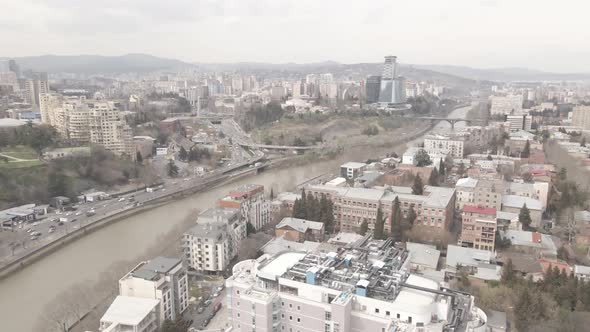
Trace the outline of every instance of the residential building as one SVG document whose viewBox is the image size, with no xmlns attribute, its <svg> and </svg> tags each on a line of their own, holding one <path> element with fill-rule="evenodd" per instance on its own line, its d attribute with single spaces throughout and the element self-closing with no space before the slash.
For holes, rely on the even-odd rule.
<svg viewBox="0 0 590 332">
<path fill-rule="evenodd" d="M 463 207 L 462 218 L 462 228 L 459 240 L 459 244 L 464 247 L 493 251 L 494 251 L 495 235 L 497 227 L 496 220 L 496 209 L 472 205 L 466 205 Z"/>
<path fill-rule="evenodd" d="M 538 200 L 531 198 L 513 195 L 503 195 L 501 200 L 502 204 L 502 211 L 508 212 L 519 213 L 525 204 L 528 209 L 529 209 L 532 222 L 531 222 L 530 226 L 540 228 L 543 209 L 542 203 Z"/>
<path fill-rule="evenodd" d="M 160 301 L 155 299 L 125 296 L 117 296 L 111 304 L 100 320 L 99 332 L 152 332 L 157 331 L 161 323 L 158 316 Z"/>
<path fill-rule="evenodd" d="M 520 114 L 518 115 L 508 115 L 506 120 L 509 124 L 509 132 L 513 132 L 521 130 L 530 131 L 531 129 L 532 124 L 532 120 L 531 116 L 524 114 Z"/>
<path fill-rule="evenodd" d="M 275 228 L 275 233 L 276 237 L 282 237 L 287 240 L 296 242 L 311 241 L 321 242 L 324 238 L 324 223 L 312 221 L 289 217 L 285 217 Z"/>
<path fill-rule="evenodd" d="M 340 175 L 342 178 L 349 179 L 355 179 L 363 174 L 364 171 L 367 165 L 365 163 L 355 162 L 348 162 L 346 163 L 341 165 L 340 168 Z"/>
<path fill-rule="evenodd" d="M 270 222 L 271 216 L 271 203 L 264 197 L 264 186 L 255 184 L 246 184 L 248 185 L 241 186 L 232 191 L 225 197 L 218 201 L 218 206 L 221 208 L 234 208 L 239 209 L 246 223 L 249 223 L 257 230 L 261 229 Z"/>
<path fill-rule="evenodd" d="M 453 276 L 459 271 L 464 271 L 475 278 L 487 281 L 499 281 L 501 278 L 501 266 L 496 265 L 494 262 L 495 256 L 494 252 L 486 250 L 450 245 L 447 248 L 446 268 L 445 273 L 449 276 Z"/>
<path fill-rule="evenodd" d="M 234 266 L 232 276 L 226 280 L 228 318 L 233 330 L 245 332 L 258 331 L 376 331 L 425 331 L 440 332 L 465 326 L 469 330 L 484 331 L 486 326 L 486 315 L 473 304 L 473 297 L 467 294 L 441 288 L 439 283 L 424 277 L 408 273 L 409 257 L 407 250 L 395 248 L 392 241 L 375 241 L 368 237 L 359 244 L 335 252 L 323 253 L 318 251 L 307 253 L 294 251 L 284 252 L 274 256 L 264 255 L 256 260 L 242 261 Z"/>
<path fill-rule="evenodd" d="M 522 95 L 509 95 L 505 96 L 491 96 L 491 115 L 502 115 L 517 114 L 522 113 L 523 97 Z"/>
<path fill-rule="evenodd" d="M 174 258 L 157 257 L 149 261 L 141 262 L 136 267 L 119 280 L 119 295 L 122 296 L 158 300 L 159 304 L 158 320 L 161 324 L 165 319 L 174 320 L 182 314 L 188 307 L 188 281 L 186 269 L 181 260 Z"/>
<path fill-rule="evenodd" d="M 427 135 L 424 140 L 424 149 L 430 154 L 449 155 L 456 158 L 463 158 L 464 145 L 464 141 L 462 140 L 451 139 L 451 138 L 447 136 L 435 135 Z"/>
<path fill-rule="evenodd" d="M 540 257 L 555 258 L 557 255 L 557 247 L 551 235 L 534 232 L 519 230 L 508 230 L 500 234 L 503 238 L 511 240 L 511 248 L 523 253 L 533 254 L 536 257 Z"/>
<path fill-rule="evenodd" d="M 24 98 L 26 102 L 32 105 L 34 109 L 38 109 L 40 104 L 40 94 L 49 93 L 50 91 L 46 72 L 44 77 L 40 77 L 35 79 L 24 80 Z"/>
<path fill-rule="evenodd" d="M 503 188 L 503 182 L 499 180 L 492 180 L 468 178 L 458 179 L 455 187 L 457 194 L 457 198 L 456 203 L 457 209 L 463 209 L 464 205 L 480 206 L 486 208 L 495 208 L 497 211 L 501 209 Z"/>
<path fill-rule="evenodd" d="M 189 266 L 197 271 L 208 273 L 220 273 L 225 272 L 231 260 L 237 256 L 237 252 L 236 243 L 233 239 L 228 229 L 228 225 L 222 222 L 211 222 L 213 223 L 198 224 L 184 233 L 182 241 L 182 247 L 185 255 L 184 258 Z"/>
<path fill-rule="evenodd" d="M 590 281 L 590 266 L 576 265 L 574 265 L 574 271 L 573 269 L 574 276 L 583 281 L 588 282 Z"/>
<path fill-rule="evenodd" d="M 586 106 L 578 105 L 580 106 L 575 106 L 573 110 L 572 121 L 572 125 L 586 130 L 590 129 L 590 106 Z"/>
</svg>

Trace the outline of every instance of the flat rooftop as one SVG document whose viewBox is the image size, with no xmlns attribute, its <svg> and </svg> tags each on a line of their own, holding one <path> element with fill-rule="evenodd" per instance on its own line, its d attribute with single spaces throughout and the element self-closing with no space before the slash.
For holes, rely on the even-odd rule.
<svg viewBox="0 0 590 332">
<path fill-rule="evenodd" d="M 117 296 L 102 317 L 100 321 L 111 322 L 114 324 L 131 325 L 137 325 L 159 304 L 159 300 L 135 297 L 121 296 Z"/>
</svg>

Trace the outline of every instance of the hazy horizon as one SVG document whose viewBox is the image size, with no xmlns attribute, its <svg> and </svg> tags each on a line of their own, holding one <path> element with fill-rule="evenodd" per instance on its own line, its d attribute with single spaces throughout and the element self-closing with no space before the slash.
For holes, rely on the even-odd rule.
<svg viewBox="0 0 590 332">
<path fill-rule="evenodd" d="M 590 5 L 580 0 L 565 0 L 557 7 L 551 2 L 523 0 L 517 2 L 504 0 L 456 0 L 451 3 L 432 0 L 405 2 L 379 0 L 363 3 L 330 0 L 326 1 L 298 0 L 275 1 L 269 0 L 180 0 L 169 3 L 153 0 L 107 1 L 95 2 L 64 0 L 24 0 L 19 2 L 0 0 L 4 9 L 0 14 L 0 40 L 11 46 L 6 55 L 12 57 L 44 55 L 93 55 L 116 56 L 129 53 L 141 53 L 193 63 L 226 63 L 247 62 L 270 63 L 313 63 L 331 61 L 348 64 L 381 62 L 385 54 L 397 55 L 401 63 L 421 65 L 452 65 L 486 69 L 513 68 L 517 67 L 557 73 L 590 72 L 590 46 L 584 41 L 590 24 L 584 17 Z"/>
</svg>

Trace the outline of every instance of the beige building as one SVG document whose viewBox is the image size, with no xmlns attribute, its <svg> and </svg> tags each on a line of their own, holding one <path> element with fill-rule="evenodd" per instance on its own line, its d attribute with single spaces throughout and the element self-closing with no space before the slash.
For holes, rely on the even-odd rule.
<svg viewBox="0 0 590 332">
<path fill-rule="evenodd" d="M 583 129 L 590 129 L 590 106 L 576 106 L 573 110 L 572 121 L 572 125 L 576 127 L 579 127 Z"/>
<path fill-rule="evenodd" d="M 40 95 L 46 93 L 50 93 L 49 85 L 47 80 L 39 79 L 32 79 L 24 81 L 24 98 L 26 102 L 32 105 L 34 109 L 39 108 L 40 104 Z"/>
<path fill-rule="evenodd" d="M 495 235 L 497 226 L 496 219 L 496 209 L 472 205 L 466 205 L 463 207 L 462 220 L 462 229 L 459 241 L 459 245 L 466 247 L 484 250 L 494 251 Z"/>
<path fill-rule="evenodd" d="M 464 142 L 463 140 L 451 139 L 450 137 L 438 135 L 429 135 L 425 137 L 424 144 L 424 148 L 431 156 L 432 154 L 439 155 L 449 155 L 456 158 L 463 158 Z"/>
<path fill-rule="evenodd" d="M 523 95 L 510 95 L 506 96 L 491 96 L 491 115 L 499 115 L 520 114 L 522 111 L 523 99 Z"/>
</svg>

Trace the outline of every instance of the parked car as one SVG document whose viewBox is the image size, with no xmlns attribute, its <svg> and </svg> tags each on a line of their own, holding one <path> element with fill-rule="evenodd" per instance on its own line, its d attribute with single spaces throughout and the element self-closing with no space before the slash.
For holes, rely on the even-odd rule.
<svg viewBox="0 0 590 332">
<path fill-rule="evenodd" d="M 211 300 L 206 300 L 203 305 L 206 307 L 210 305 L 212 302 Z"/>
<path fill-rule="evenodd" d="M 197 313 L 199 314 L 203 313 L 204 309 L 204 308 L 200 306 L 199 308 L 198 306 Z"/>
</svg>

